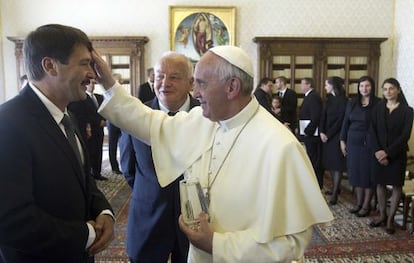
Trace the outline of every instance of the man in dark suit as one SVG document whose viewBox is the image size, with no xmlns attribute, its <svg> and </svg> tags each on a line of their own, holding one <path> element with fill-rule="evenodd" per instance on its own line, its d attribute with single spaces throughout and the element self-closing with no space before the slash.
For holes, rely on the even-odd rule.
<svg viewBox="0 0 414 263">
<path fill-rule="evenodd" d="M 187 257 L 189 244 L 187 238 L 178 227 L 178 219 L 181 212 L 179 194 L 179 181 L 184 177 L 180 177 L 163 189 L 159 185 L 152 158 L 151 147 L 124 132 L 121 138 L 121 165 L 125 175 L 131 175 L 126 178 L 129 184 L 133 189 L 133 196 L 130 207 L 127 232 L 127 253 L 132 263 L 139 262 L 166 263 L 171 253 L 171 263 L 187 262 Z M 156 97 L 145 104 L 154 109 L 162 110 L 172 116 L 179 111 L 188 111 L 193 107 L 199 105 L 198 101 L 192 98 L 189 93 L 192 87 L 193 80 L 192 75 L 192 63 L 182 54 L 170 52 L 163 55 L 155 67 L 155 87 Z"/>
<path fill-rule="evenodd" d="M 281 115 L 281 119 L 285 122 L 289 124 L 288 127 L 294 134 L 295 132 L 297 120 L 297 105 L 298 101 L 296 92 L 292 89 L 291 89 L 286 86 L 287 80 L 285 76 L 280 76 L 275 79 L 275 85 L 278 90 L 278 95 L 282 98 Z"/>
<path fill-rule="evenodd" d="M 42 263 L 63 262 L 67 263 L 94 262 L 90 256 L 100 252 L 108 246 L 113 236 L 114 221 L 110 205 L 102 193 L 98 190 L 92 177 L 87 175 L 88 160 L 83 141 L 78 129 L 71 122 L 72 117 L 67 111 L 67 106 L 70 102 L 85 99 L 85 85 L 96 75 L 90 64 L 92 47 L 88 37 L 81 30 L 61 25 L 46 25 L 38 28 L 27 36 L 24 43 L 25 61 L 29 82 L 17 96 L 0 106 L 0 166 L 2 170 L 0 177 L 0 262 L 5 263 L 19 262 Z"/>
<path fill-rule="evenodd" d="M 272 110 L 272 106 L 271 103 L 272 99 L 271 95 L 272 93 L 273 83 L 272 79 L 268 78 L 269 77 L 265 77 L 261 79 L 254 92 L 254 95 L 258 101 L 260 105 L 266 109 L 267 111 L 273 115 L 275 115 Z"/>
<path fill-rule="evenodd" d="M 313 82 L 311 78 L 303 78 L 301 81 L 301 89 L 304 94 L 304 98 L 299 113 L 299 131 L 300 139 L 305 143 L 306 150 L 311 162 L 320 188 L 323 189 L 323 178 L 322 157 L 322 142 L 321 142 L 318 129 L 322 112 L 322 101 L 320 95 L 313 89 Z"/>
<path fill-rule="evenodd" d="M 107 178 L 101 175 L 104 129 L 106 123 L 104 118 L 99 114 L 97 112 L 98 107 L 100 106 L 103 100 L 103 96 L 99 94 L 94 94 L 95 84 L 95 80 L 91 79 L 89 84 L 87 86 L 86 95 L 86 100 L 84 100 L 73 102 L 68 105 L 68 109 L 76 116 L 83 140 L 86 142 L 87 150 L 89 155 L 91 166 L 90 174 L 97 180 L 107 180 Z"/>
<path fill-rule="evenodd" d="M 154 68 L 148 68 L 147 71 L 147 81 L 144 83 L 140 85 L 138 92 L 138 97 L 142 102 L 146 102 L 151 100 L 155 97 L 154 84 Z"/>
</svg>

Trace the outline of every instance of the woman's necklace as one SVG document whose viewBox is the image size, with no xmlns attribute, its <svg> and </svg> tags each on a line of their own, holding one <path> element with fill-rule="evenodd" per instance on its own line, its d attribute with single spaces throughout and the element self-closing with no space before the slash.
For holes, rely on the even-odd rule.
<svg viewBox="0 0 414 263">
<path fill-rule="evenodd" d="M 205 193 L 207 202 L 209 206 L 210 204 L 210 199 L 211 195 L 210 191 L 217 178 L 218 175 L 229 155 L 240 135 L 244 129 L 247 125 L 257 113 L 259 108 L 257 105 L 257 109 L 255 111 L 243 125 L 242 127 L 237 133 L 227 152 L 214 175 L 213 177 L 212 174 L 211 167 L 212 161 L 212 157 L 215 140 L 217 132 L 214 136 L 213 143 L 212 147 L 211 148 L 209 164 L 208 169 L 207 188 Z"/>
</svg>

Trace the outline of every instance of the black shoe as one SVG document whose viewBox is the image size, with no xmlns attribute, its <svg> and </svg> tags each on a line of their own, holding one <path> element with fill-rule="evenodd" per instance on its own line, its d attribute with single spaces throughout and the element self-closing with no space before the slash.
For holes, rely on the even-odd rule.
<svg viewBox="0 0 414 263">
<path fill-rule="evenodd" d="M 370 210 L 372 209 L 369 208 L 362 208 L 357 212 L 359 213 L 354 214 L 358 217 L 365 217 L 369 215 L 370 214 Z"/>
<path fill-rule="evenodd" d="M 391 235 L 395 234 L 395 228 L 386 228 L 385 231 L 387 234 Z"/>
<path fill-rule="evenodd" d="M 112 170 L 113 173 L 117 175 L 122 175 L 122 172 L 119 170 Z"/>
<path fill-rule="evenodd" d="M 354 214 L 361 210 L 362 206 L 357 206 L 351 209 L 349 209 L 349 212 Z"/>
<path fill-rule="evenodd" d="M 329 200 L 329 204 L 332 205 L 336 205 L 337 204 L 337 200 L 338 200 L 337 196 L 331 196 L 333 197 Z"/>
<path fill-rule="evenodd" d="M 101 175 L 97 175 L 95 176 L 94 177 L 95 180 L 106 181 L 109 179 Z"/>
<path fill-rule="evenodd" d="M 369 224 L 369 225 L 371 228 L 375 228 L 386 224 L 387 218 L 386 216 L 384 219 L 377 221 L 371 221 Z"/>
</svg>

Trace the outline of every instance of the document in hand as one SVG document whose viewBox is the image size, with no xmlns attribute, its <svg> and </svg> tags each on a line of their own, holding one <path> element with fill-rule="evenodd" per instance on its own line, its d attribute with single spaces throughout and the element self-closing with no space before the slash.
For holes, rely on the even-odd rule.
<svg viewBox="0 0 414 263">
<path fill-rule="evenodd" d="M 311 121 L 312 120 L 299 120 L 299 134 L 305 136 L 306 136 L 305 131 L 304 131 Z M 317 127 L 313 135 L 314 136 L 319 136 L 319 132 Z"/>
</svg>

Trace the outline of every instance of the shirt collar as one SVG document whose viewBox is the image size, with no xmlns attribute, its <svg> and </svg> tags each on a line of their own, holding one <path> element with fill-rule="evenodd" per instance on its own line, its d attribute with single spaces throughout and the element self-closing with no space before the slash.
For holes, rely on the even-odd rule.
<svg viewBox="0 0 414 263">
<path fill-rule="evenodd" d="M 180 111 L 187 111 L 187 113 L 190 109 L 190 98 L 188 95 L 187 98 L 183 105 L 177 110 Z M 160 100 L 158 100 L 159 106 L 161 111 L 163 111 L 167 113 L 171 111 L 165 106 L 164 106 Z"/>
<path fill-rule="evenodd" d="M 45 106 L 52 116 L 58 125 L 61 121 L 63 119 L 64 113 L 67 113 L 67 109 L 66 107 L 64 112 L 63 112 L 40 91 L 33 83 L 29 82 L 29 84 L 34 93 L 38 96 L 41 101 Z"/>
<path fill-rule="evenodd" d="M 258 106 L 259 108 L 259 103 L 258 103 L 256 98 L 252 97 L 251 101 L 237 114 L 231 118 L 227 120 L 221 121 L 218 122 L 221 128 L 225 130 L 226 131 L 239 126 L 242 125 L 247 122 L 252 115 L 256 113 Z"/>
<path fill-rule="evenodd" d="M 305 96 L 310 95 L 308 94 L 314 90 L 312 89 L 308 90 L 305 94 Z"/>
</svg>

